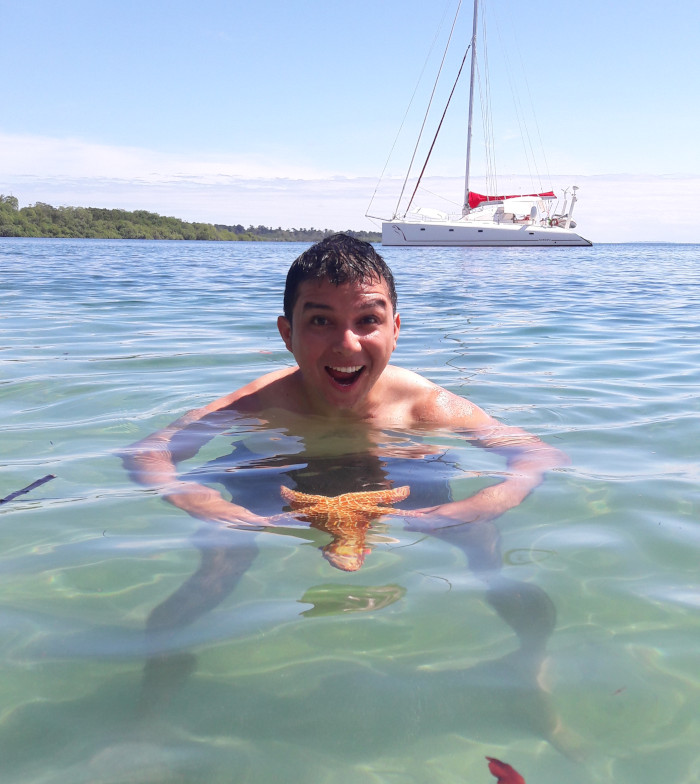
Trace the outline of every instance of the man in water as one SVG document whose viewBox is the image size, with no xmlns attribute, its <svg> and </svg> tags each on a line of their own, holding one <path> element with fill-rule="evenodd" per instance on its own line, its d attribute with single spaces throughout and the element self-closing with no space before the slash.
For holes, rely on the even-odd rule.
<svg viewBox="0 0 700 784">
<path fill-rule="evenodd" d="M 284 296 L 284 314 L 276 321 L 281 337 L 298 365 L 269 373 L 236 391 L 186 415 L 130 448 L 125 456 L 125 465 L 138 483 L 157 488 L 167 500 L 196 518 L 237 528 L 258 528 L 274 525 L 274 521 L 200 483 L 178 478 L 177 463 L 194 455 L 203 444 L 237 417 L 266 422 L 293 432 L 322 428 L 364 428 L 371 430 L 426 428 L 464 432 L 472 443 L 502 452 L 508 463 L 508 478 L 465 499 L 451 500 L 414 512 L 413 526 L 439 535 L 442 530 L 495 518 L 521 503 L 542 480 L 545 471 L 566 464 L 565 455 L 524 430 L 500 424 L 479 407 L 410 371 L 388 364 L 399 337 L 400 321 L 392 272 L 370 244 L 338 233 L 309 248 L 290 266 Z"/>
<path fill-rule="evenodd" d="M 311 495 L 317 507 L 333 506 L 331 516 L 340 521 L 344 507 L 339 496 L 354 504 L 356 492 L 383 500 L 389 506 L 410 494 L 409 529 L 430 533 L 461 549 L 486 588 L 486 600 L 515 632 L 521 646 L 507 662 L 531 685 L 543 733 L 553 739 L 558 730 L 535 680 L 555 621 L 554 606 L 537 585 L 517 582 L 502 575 L 498 532 L 491 521 L 521 503 L 542 480 L 545 471 L 566 464 L 564 454 L 521 429 L 500 424 L 476 405 L 410 371 L 388 364 L 399 337 L 400 321 L 392 272 L 371 245 L 338 233 L 309 248 L 294 261 L 287 275 L 283 315 L 278 318 L 279 333 L 297 365 L 267 374 L 236 391 L 186 415 L 126 450 L 124 462 L 136 482 L 158 489 L 169 502 L 209 524 L 198 534 L 202 561 L 195 575 L 152 611 L 146 627 L 153 638 L 190 623 L 221 602 L 232 591 L 259 551 L 256 531 L 272 530 L 308 538 L 313 531 L 299 532 L 299 518 L 311 521 L 305 510 L 282 514 L 283 501 Z M 443 429 L 505 456 L 508 469 L 501 481 L 460 500 L 453 497 L 448 483 L 455 467 L 414 435 Z M 177 464 L 194 456 L 206 441 L 232 427 L 252 430 L 262 424 L 293 441 L 293 451 L 266 456 L 239 441 L 232 454 L 180 476 Z M 154 655 L 145 665 L 142 708 L 149 713 L 191 670 L 191 656 Z M 340 569 L 356 570 L 364 558 L 335 552 L 328 560 Z M 376 609 L 401 597 L 386 586 L 368 600 L 366 609 Z M 432 693 L 432 682 L 441 675 L 425 674 L 426 695 Z M 203 481 L 226 485 L 232 500 Z M 375 503 L 371 515 L 380 516 L 382 503 Z M 463 719 L 464 709 L 456 706 L 457 722 Z M 436 706 L 437 715 L 448 716 L 444 706 Z M 436 719 L 425 709 L 426 726 Z M 400 516 L 403 509 L 386 510 Z"/>
</svg>

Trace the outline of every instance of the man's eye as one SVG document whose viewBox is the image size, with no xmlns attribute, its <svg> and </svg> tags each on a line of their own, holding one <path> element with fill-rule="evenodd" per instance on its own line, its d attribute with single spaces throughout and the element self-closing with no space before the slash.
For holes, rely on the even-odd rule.
<svg viewBox="0 0 700 784">
<path fill-rule="evenodd" d="M 327 318 L 319 315 L 320 316 L 313 316 L 310 321 L 311 324 L 317 326 L 325 326 L 328 322 Z"/>
</svg>

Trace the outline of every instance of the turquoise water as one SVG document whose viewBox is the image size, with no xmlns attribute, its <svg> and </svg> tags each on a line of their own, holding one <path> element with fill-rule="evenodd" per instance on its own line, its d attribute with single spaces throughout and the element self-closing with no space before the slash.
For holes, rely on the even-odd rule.
<svg viewBox="0 0 700 784">
<path fill-rule="evenodd" d="M 670 245 L 602 245 L 587 249 L 387 249 L 384 253 L 397 278 L 402 330 L 394 360 L 471 399 L 508 424 L 526 428 L 568 453 L 572 465 L 552 473 L 529 499 L 484 530 L 499 547 L 505 608 L 489 597 L 490 580 L 465 562 L 478 551 L 405 529 L 403 518 L 389 516 L 374 526 L 366 563 L 356 574 L 335 570 L 320 554 L 322 535 L 202 531 L 202 525 L 129 481 L 115 452 L 183 414 L 290 360 L 275 329 L 286 269 L 303 245 L 2 239 L 0 243 L 0 498 L 50 473 L 56 478 L 0 506 L 0 771 L 7 782 L 326 782 L 330 784 L 492 782 L 485 755 L 509 761 L 532 784 L 593 782 L 690 784 L 700 779 L 700 680 L 697 651 L 700 630 L 698 446 L 700 439 L 700 247 Z M 449 480 L 453 495 L 463 498 L 504 471 L 502 460 L 447 433 L 378 433 L 378 450 L 398 477 L 404 462 L 416 485 Z M 274 482 L 264 485 L 276 458 L 305 449 L 284 433 L 248 427 L 219 435 L 182 469 L 191 470 L 230 454 L 232 441 L 263 457 L 245 464 L 250 491 L 282 510 Z M 233 591 L 223 587 L 225 564 L 254 548 L 259 552 Z M 193 574 L 201 575 L 210 599 L 185 622 L 177 612 L 192 602 Z M 547 648 L 526 656 L 515 632 L 526 625 Z M 330 463 L 362 450 L 340 437 L 328 445 Z M 145 628 L 159 605 L 165 618 L 161 629 Z M 532 606 L 518 605 L 515 596 L 535 596 Z"/>
</svg>

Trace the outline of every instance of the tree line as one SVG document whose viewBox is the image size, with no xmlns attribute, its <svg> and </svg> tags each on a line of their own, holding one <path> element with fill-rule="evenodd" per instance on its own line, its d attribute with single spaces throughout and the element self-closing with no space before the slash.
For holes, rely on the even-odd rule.
<svg viewBox="0 0 700 784">
<path fill-rule="evenodd" d="M 0 195 L 0 237 L 88 238 L 99 239 L 201 240 L 212 241 L 285 241 L 316 242 L 333 233 L 330 229 L 287 229 L 256 226 L 230 225 L 188 222 L 143 210 L 129 211 L 114 209 L 86 207 L 56 207 L 40 202 L 20 209 L 17 197 Z M 348 230 L 347 234 L 371 242 L 380 242 L 380 233 Z"/>
</svg>

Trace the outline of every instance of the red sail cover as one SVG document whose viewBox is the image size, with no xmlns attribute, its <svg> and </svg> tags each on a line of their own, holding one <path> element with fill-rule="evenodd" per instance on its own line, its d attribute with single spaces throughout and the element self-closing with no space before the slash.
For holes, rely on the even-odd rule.
<svg viewBox="0 0 700 784">
<path fill-rule="evenodd" d="M 540 193 L 522 194 L 503 196 L 489 196 L 470 191 L 468 198 L 468 204 L 470 209 L 474 209 L 484 202 L 501 202 L 507 199 L 514 198 L 518 198 L 522 196 L 529 197 L 556 198 L 554 192 L 552 191 Z"/>
</svg>

